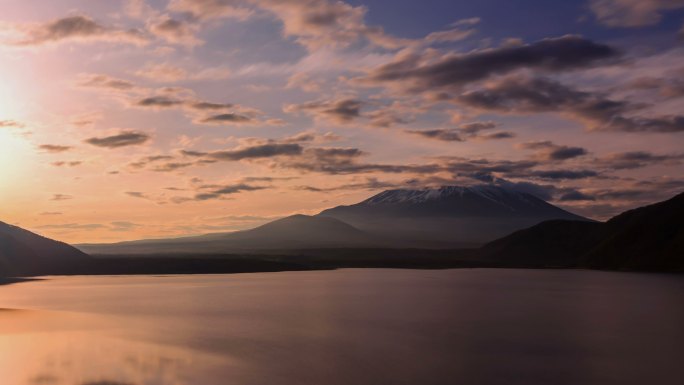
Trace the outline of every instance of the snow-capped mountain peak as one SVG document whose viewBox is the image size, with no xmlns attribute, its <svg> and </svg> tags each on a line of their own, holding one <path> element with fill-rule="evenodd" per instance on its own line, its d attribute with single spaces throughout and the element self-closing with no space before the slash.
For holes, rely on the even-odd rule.
<svg viewBox="0 0 684 385">
<path fill-rule="evenodd" d="M 443 199 L 455 197 L 474 196 L 484 198 L 494 203 L 505 204 L 505 201 L 512 198 L 529 202 L 537 199 L 534 196 L 503 187 L 490 185 L 478 185 L 469 187 L 459 186 L 443 186 L 438 188 L 410 189 L 398 189 L 385 191 L 366 200 L 361 203 L 367 205 L 398 204 L 410 204 L 423 203 L 431 201 L 438 201 Z"/>
</svg>

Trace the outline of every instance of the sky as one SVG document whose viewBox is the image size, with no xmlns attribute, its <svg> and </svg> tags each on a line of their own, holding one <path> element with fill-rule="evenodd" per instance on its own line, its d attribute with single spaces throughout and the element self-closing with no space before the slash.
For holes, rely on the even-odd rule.
<svg viewBox="0 0 684 385">
<path fill-rule="evenodd" d="M 684 190 L 684 0 L 481 0 L 120 0 L 0 1 L 0 220 L 67 242 L 107 242 L 231 231 L 249 228 L 295 213 L 312 214 L 337 205 L 355 203 L 387 189 L 490 183 L 530 193 L 573 212 L 601 221 L 630 208 L 668 198 Z"/>
</svg>

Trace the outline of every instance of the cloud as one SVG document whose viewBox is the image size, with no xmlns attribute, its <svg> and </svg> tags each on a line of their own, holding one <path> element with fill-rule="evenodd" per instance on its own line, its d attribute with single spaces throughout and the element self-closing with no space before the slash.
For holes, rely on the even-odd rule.
<svg viewBox="0 0 684 385">
<path fill-rule="evenodd" d="M 641 168 L 653 165 L 661 165 L 674 166 L 682 164 L 684 160 L 684 153 L 676 154 L 656 154 L 646 151 L 634 151 L 630 152 L 614 153 L 602 157 L 596 158 L 593 163 L 599 167 L 615 170 L 625 170 Z"/>
<path fill-rule="evenodd" d="M 151 137 L 147 133 L 132 131 L 123 131 L 118 134 L 105 137 L 95 137 L 84 140 L 87 143 L 95 146 L 107 148 L 117 148 L 142 144 L 146 143 Z"/>
<path fill-rule="evenodd" d="M 0 120 L 0 128 L 24 128 L 25 126 L 24 124 L 15 120 Z"/>
<path fill-rule="evenodd" d="M 128 91 L 133 90 L 137 87 L 135 84 L 129 81 L 112 77 L 108 75 L 100 74 L 81 74 L 76 84 L 82 87 L 88 87 L 106 89 L 121 91 Z"/>
<path fill-rule="evenodd" d="M 161 161 L 169 161 L 174 159 L 174 157 L 169 155 L 154 155 L 150 156 L 144 157 L 136 161 L 129 164 L 129 167 L 133 169 L 140 169 L 144 168 L 150 164 Z"/>
<path fill-rule="evenodd" d="M 168 6 L 169 11 L 186 15 L 195 20 L 205 20 L 219 18 L 233 18 L 243 20 L 252 15 L 253 11 L 247 6 L 246 1 L 236 0 L 171 0 Z"/>
<path fill-rule="evenodd" d="M 71 146 L 58 145 L 48 144 L 44 144 L 39 146 L 39 149 L 46 152 L 51 153 L 60 153 L 68 151 L 74 148 Z"/>
<path fill-rule="evenodd" d="M 214 199 L 218 199 L 227 195 L 231 195 L 236 194 L 247 191 L 255 191 L 267 189 L 269 187 L 261 186 L 256 186 L 243 183 L 238 184 L 222 185 L 214 186 L 216 185 L 200 186 L 200 189 L 207 191 L 199 193 L 194 196 L 194 200 L 202 201 Z"/>
<path fill-rule="evenodd" d="M 188 75 L 188 72 L 184 69 L 168 63 L 153 64 L 151 63 L 147 65 L 134 73 L 138 76 L 149 79 L 156 82 L 173 82 L 185 79 Z"/>
<path fill-rule="evenodd" d="M 53 166 L 60 167 L 75 167 L 80 165 L 84 162 L 80 161 L 56 161 L 51 163 Z"/>
<path fill-rule="evenodd" d="M 583 122 L 592 130 L 636 132 L 684 132 L 684 116 L 677 115 L 655 116 L 638 116 L 634 114 L 647 107 L 642 104 L 636 104 L 626 101 L 610 99 L 602 95 L 578 90 L 547 78 L 531 78 L 524 76 L 511 76 L 490 83 L 484 88 L 463 93 L 453 101 L 459 104 L 484 111 L 493 111 L 505 113 L 531 113 L 556 112 Z"/>
<path fill-rule="evenodd" d="M 39 228 L 44 229 L 52 229 L 73 230 L 94 230 L 99 229 L 106 228 L 106 226 L 101 224 L 87 224 L 69 223 L 64 224 L 53 224 L 38 226 Z"/>
<path fill-rule="evenodd" d="M 597 20 L 601 23 L 611 27 L 642 27 L 656 24 L 661 21 L 663 11 L 679 9 L 684 7 L 684 0 L 589 0 L 589 6 Z"/>
<path fill-rule="evenodd" d="M 149 30 L 155 35 L 170 43 L 188 46 L 190 47 L 200 45 L 205 42 L 195 36 L 199 27 L 195 24 L 180 20 L 174 19 L 166 15 L 161 18 L 148 23 Z"/>
<path fill-rule="evenodd" d="M 460 20 L 451 24 L 453 28 L 449 30 L 433 32 L 429 34 L 424 38 L 424 42 L 428 44 L 460 41 L 466 39 L 475 33 L 475 29 L 469 28 L 479 23 L 482 19 L 478 18 L 469 18 Z"/>
<path fill-rule="evenodd" d="M 140 107 L 144 107 L 158 109 L 170 108 L 174 108 L 185 104 L 186 103 L 182 100 L 166 96 L 152 96 L 150 97 L 142 98 L 134 103 L 135 106 Z"/>
<path fill-rule="evenodd" d="M 73 196 L 64 194 L 53 194 L 52 198 L 49 200 L 54 201 L 60 201 L 69 200 L 73 199 Z"/>
<path fill-rule="evenodd" d="M 134 19 L 138 19 L 142 20 L 147 18 L 153 15 L 157 12 L 150 6 L 146 3 L 146 0 L 126 0 L 126 4 L 124 8 L 126 15 Z"/>
<path fill-rule="evenodd" d="M 524 176 L 531 177 L 540 179 L 551 180 L 573 180 L 590 178 L 597 177 L 600 175 L 597 171 L 591 170 L 535 170 L 529 172 Z"/>
<path fill-rule="evenodd" d="M 550 141 L 537 141 L 535 142 L 528 142 L 519 144 L 520 148 L 525 149 L 536 150 L 535 157 L 545 161 L 563 161 L 583 156 L 588 154 L 588 152 L 585 148 L 558 145 Z"/>
<path fill-rule="evenodd" d="M 6 44 L 18 46 L 39 46 L 49 44 L 54 44 L 64 42 L 91 42 L 95 41 L 104 42 L 122 43 L 140 45 L 148 44 L 148 40 L 140 30 L 132 29 L 128 30 L 103 26 L 88 16 L 84 15 L 75 15 L 54 20 L 41 24 L 16 26 L 17 32 L 23 36 L 16 41 L 6 42 Z"/>
<path fill-rule="evenodd" d="M 224 114 L 212 115 L 201 119 L 197 122 L 204 124 L 223 125 L 229 125 L 233 124 L 237 125 L 254 123 L 254 120 L 250 117 L 234 113 L 222 113 Z"/>
<path fill-rule="evenodd" d="M 499 126 L 496 122 L 486 121 L 484 122 L 474 122 L 462 124 L 458 128 L 446 129 L 420 130 L 406 130 L 407 133 L 418 135 L 431 139 L 443 141 L 460 142 L 468 140 L 492 140 L 507 139 L 515 137 L 514 133 L 505 131 L 501 131 L 490 133 L 480 134 L 481 131 L 490 130 Z"/>
<path fill-rule="evenodd" d="M 597 199 L 594 197 L 586 194 L 579 191 L 573 191 L 565 193 L 564 194 L 560 196 L 558 200 L 562 202 L 573 201 L 594 201 Z"/>
<path fill-rule="evenodd" d="M 422 136 L 426 138 L 439 140 L 442 141 L 451 141 L 460 142 L 464 141 L 461 131 L 457 129 L 434 129 L 432 130 L 406 130 L 407 133 L 418 135 Z"/>
<path fill-rule="evenodd" d="M 143 199 L 151 199 L 148 195 L 142 192 L 132 191 L 127 191 L 129 192 L 125 192 L 125 194 L 131 197 Z"/>
<path fill-rule="evenodd" d="M 251 159 L 268 158 L 285 155 L 286 156 L 298 155 L 302 153 L 303 149 L 301 145 L 293 143 L 269 143 L 250 146 L 246 146 L 230 150 L 226 150 L 209 152 L 200 152 L 183 150 L 181 153 L 186 156 L 193 157 L 202 157 L 215 160 L 224 161 L 236 161 L 246 159 Z"/>
<path fill-rule="evenodd" d="M 140 224 L 132 223 L 134 222 L 124 221 L 114 221 L 110 223 L 110 230 L 112 231 L 119 232 L 123 232 L 130 231 L 134 229 L 142 227 Z"/>
<path fill-rule="evenodd" d="M 362 101 L 352 98 L 341 98 L 341 99 L 318 101 L 314 101 L 301 104 L 294 104 L 286 105 L 283 110 L 288 113 L 292 113 L 303 112 L 318 119 L 325 119 L 340 124 L 350 123 L 361 116 L 361 109 L 366 104 Z"/>
<path fill-rule="evenodd" d="M 415 53 L 403 53 L 392 62 L 371 70 L 366 76 L 355 80 L 361 84 L 372 85 L 395 84 L 404 89 L 414 92 L 434 91 L 440 89 L 458 89 L 467 84 L 483 80 L 495 75 L 503 75 L 521 69 L 529 69 L 541 72 L 553 73 L 593 67 L 612 62 L 621 57 L 621 53 L 608 45 L 597 43 L 582 37 L 573 35 L 567 35 L 556 38 L 548 38 L 531 44 L 484 49 L 462 54 L 448 54 L 435 59 L 433 52 L 421 56 Z"/>
</svg>

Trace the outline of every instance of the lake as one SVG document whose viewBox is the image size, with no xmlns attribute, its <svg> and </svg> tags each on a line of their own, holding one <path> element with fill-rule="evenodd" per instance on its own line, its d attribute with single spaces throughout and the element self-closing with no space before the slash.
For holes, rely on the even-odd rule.
<svg viewBox="0 0 684 385">
<path fill-rule="evenodd" d="M 265 273 L 225 275 L 47 277 L 43 280 L 0 286 L 0 382 L 4 385 L 248 385 L 517 384 L 583 384 L 681 384 L 684 377 L 684 276 L 583 271 L 483 269 L 427 270 L 346 269 L 333 271 Z"/>
</svg>

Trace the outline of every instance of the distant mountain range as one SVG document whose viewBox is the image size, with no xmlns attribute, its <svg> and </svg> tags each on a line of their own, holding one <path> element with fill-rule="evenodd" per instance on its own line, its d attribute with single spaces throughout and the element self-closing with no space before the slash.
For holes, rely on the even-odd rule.
<svg viewBox="0 0 684 385">
<path fill-rule="evenodd" d="M 377 240 L 370 235 L 348 224 L 333 218 L 301 215 L 293 215 L 266 224 L 253 229 L 228 233 L 220 233 L 198 236 L 164 239 L 132 241 L 109 244 L 90 244 L 76 245 L 82 250 L 92 254 L 121 255 L 160 254 L 166 253 L 179 254 L 223 254 L 228 253 L 255 252 L 267 250 L 289 250 L 319 248 L 342 248 L 387 247 L 389 243 Z"/>
<path fill-rule="evenodd" d="M 445 187 L 431 190 L 396 190 L 384 192 L 356 205 L 336 207 L 315 216 L 297 215 L 281 219 L 247 231 L 161 240 L 147 240 L 105 245 L 80 245 L 81 250 L 101 254 L 98 258 L 92 258 L 71 246 L 4 223 L 0 222 L 0 276 L 17 276 L 63 274 L 125 274 L 214 273 L 319 269 L 342 267 L 416 267 L 423 268 L 476 267 L 593 268 L 597 269 L 684 272 L 684 193 L 663 202 L 625 212 L 604 223 L 591 221 L 562 210 L 530 195 L 496 187 Z M 530 222 L 532 227 L 514 230 L 507 235 L 479 247 L 452 249 L 412 248 L 415 244 L 444 245 L 473 240 L 463 237 L 473 231 L 466 228 L 469 220 L 475 227 L 490 234 Z M 432 230 L 449 223 L 462 227 L 439 229 L 441 236 L 433 235 Z M 415 234 L 410 231 L 410 217 L 415 219 Z"/>
<path fill-rule="evenodd" d="M 171 239 L 134 241 L 111 244 L 89 244 L 77 245 L 81 250 L 94 254 L 115 254 L 202 253 L 251 252 L 257 251 L 327 248 L 415 248 L 441 249 L 478 246 L 500 237 L 547 220 L 560 219 L 585 221 L 589 220 L 556 207 L 532 195 L 497 186 L 485 186 L 463 187 L 450 186 L 436 189 L 406 190 L 392 190 L 383 192 L 355 205 L 341 206 L 326 210 L 315 216 L 296 215 L 281 219 L 250 230 Z"/>
</svg>

